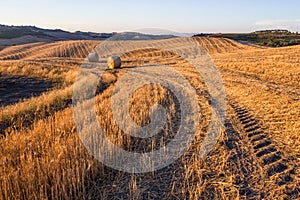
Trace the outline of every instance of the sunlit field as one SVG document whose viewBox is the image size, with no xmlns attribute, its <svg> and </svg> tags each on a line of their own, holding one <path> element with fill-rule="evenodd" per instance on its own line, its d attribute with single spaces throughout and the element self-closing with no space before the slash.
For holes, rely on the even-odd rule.
<svg viewBox="0 0 300 200">
<path fill-rule="evenodd" d="M 274 48 L 242 44 L 229 39 L 206 37 L 195 37 L 196 41 L 208 52 L 221 74 L 226 92 L 227 117 L 221 135 L 213 150 L 203 159 L 197 156 L 211 119 L 210 95 L 202 77 L 191 65 L 172 53 L 163 50 L 143 49 L 127 53 L 122 56 L 123 68 L 105 71 L 95 98 L 98 120 L 110 141 L 122 148 L 133 151 L 150 151 L 164 145 L 166 138 L 171 138 L 178 130 L 178 106 L 171 93 L 164 87 L 154 84 L 145 86 L 136 91 L 129 102 L 130 114 L 134 122 L 140 125 L 149 124 L 149 109 L 153 104 L 158 103 L 168 108 L 167 121 L 161 133 L 150 140 L 144 140 L 131 137 L 119 129 L 112 115 L 110 98 L 119 79 L 134 66 L 138 68 L 141 62 L 151 64 L 163 64 L 172 67 L 187 79 L 196 92 L 198 105 L 201 111 L 199 124 L 195 139 L 187 152 L 174 163 L 163 169 L 143 174 L 130 174 L 107 167 L 92 156 L 82 143 L 76 130 L 72 110 L 72 89 L 80 66 L 88 55 L 102 41 L 92 40 L 65 41 L 44 43 L 43 42 L 7 47 L 0 51 L 0 166 L 0 199 L 223 199 L 300 199 L 300 89 L 299 85 L 300 73 L 300 45 Z"/>
</svg>

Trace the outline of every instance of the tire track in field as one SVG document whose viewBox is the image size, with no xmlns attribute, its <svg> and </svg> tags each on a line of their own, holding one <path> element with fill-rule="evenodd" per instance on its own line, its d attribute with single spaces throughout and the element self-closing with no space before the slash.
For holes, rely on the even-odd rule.
<svg viewBox="0 0 300 200">
<path fill-rule="evenodd" d="M 230 105 L 233 109 L 236 115 L 237 122 L 240 129 L 239 137 L 245 139 L 247 145 L 253 161 L 257 162 L 257 169 L 254 170 L 250 176 L 246 174 L 249 180 L 249 182 L 253 182 L 258 188 L 272 186 L 277 188 L 269 188 L 276 192 L 271 195 L 283 195 L 287 198 L 300 198 L 299 184 L 295 171 L 295 163 L 294 159 L 288 156 L 279 148 L 274 143 L 268 134 L 267 130 L 261 121 L 253 116 L 248 110 L 240 106 L 236 103 L 230 102 Z M 252 180 L 255 175 L 259 176 L 259 172 L 261 175 L 261 180 L 256 181 Z M 261 194 L 262 199 L 265 195 L 269 196 L 272 194 Z"/>
</svg>

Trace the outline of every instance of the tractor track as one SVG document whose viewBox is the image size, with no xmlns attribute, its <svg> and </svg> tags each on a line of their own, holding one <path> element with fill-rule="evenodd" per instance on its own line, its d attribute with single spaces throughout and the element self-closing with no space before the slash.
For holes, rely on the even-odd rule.
<svg viewBox="0 0 300 200">
<path fill-rule="evenodd" d="M 225 123 L 227 139 L 226 144 L 229 149 L 234 149 L 236 152 L 236 159 L 232 161 L 239 166 L 242 179 L 240 191 L 240 194 L 248 197 L 268 199 L 275 196 L 286 197 L 283 199 L 293 199 L 300 198 L 300 185 L 298 181 L 299 179 L 296 174 L 296 164 L 295 158 L 290 157 L 279 148 L 275 144 L 270 137 L 267 127 L 264 126 L 263 122 L 251 114 L 250 111 L 233 101 L 229 101 L 229 106 L 234 114 L 231 120 Z M 276 193 L 261 193 L 260 190 L 266 187 Z"/>
</svg>

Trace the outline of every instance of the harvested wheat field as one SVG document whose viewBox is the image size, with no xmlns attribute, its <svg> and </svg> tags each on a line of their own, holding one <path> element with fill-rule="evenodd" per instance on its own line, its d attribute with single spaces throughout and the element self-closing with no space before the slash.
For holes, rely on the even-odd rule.
<svg viewBox="0 0 300 200">
<path fill-rule="evenodd" d="M 203 158 L 197 156 L 211 120 L 211 98 L 203 78 L 190 64 L 178 56 L 167 51 L 152 49 L 144 49 L 128 52 L 122 56 L 123 68 L 105 71 L 95 97 L 95 106 L 98 120 L 108 139 L 117 146 L 129 151 L 147 152 L 164 146 L 177 132 L 180 111 L 178 103 L 170 91 L 158 84 L 149 84 L 136 90 L 128 104 L 131 118 L 137 124 L 143 126 L 150 122 L 149 109 L 153 104 L 158 103 L 167 108 L 166 124 L 158 134 L 150 138 L 144 139 L 128 135 L 117 126 L 111 108 L 111 97 L 118 80 L 127 72 L 145 63 L 150 66 L 152 64 L 163 64 L 171 67 L 184 76 L 195 90 L 198 104 L 201 112 L 195 139 L 184 154 L 172 164 L 162 169 L 147 173 L 133 174 L 116 170 L 106 166 L 93 157 L 81 142 L 75 126 L 72 111 L 72 91 L 78 70 L 83 61 L 100 41 L 91 41 L 87 40 L 44 43 L 37 43 L 8 47 L 0 51 L 0 166 L 0 199 L 300 199 L 300 89 L 299 85 L 300 73 L 300 46 L 274 48 L 247 46 L 229 39 L 205 37 L 195 37 L 196 41 L 208 52 L 221 74 L 226 92 L 227 116 L 220 136 L 212 151 Z"/>
</svg>

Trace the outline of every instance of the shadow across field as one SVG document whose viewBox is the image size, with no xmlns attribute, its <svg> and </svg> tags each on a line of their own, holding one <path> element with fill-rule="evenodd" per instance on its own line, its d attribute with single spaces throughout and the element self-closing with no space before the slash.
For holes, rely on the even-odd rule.
<svg viewBox="0 0 300 200">
<path fill-rule="evenodd" d="M 53 87 L 53 83 L 52 82 L 39 79 L 35 78 L 31 78 L 23 76 L 12 75 L 6 74 L 1 74 L 0 72 L 0 106 L 5 106 L 13 104 L 18 102 L 23 99 L 30 98 L 32 97 L 41 95 L 42 93 L 47 91 Z"/>
</svg>

